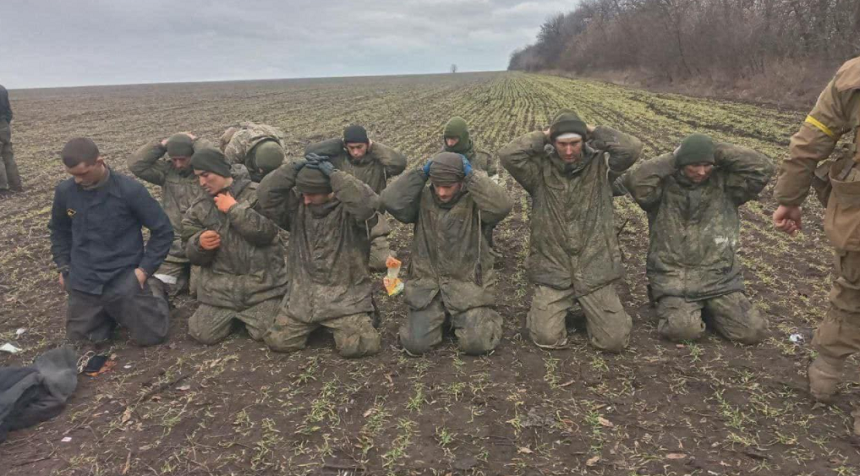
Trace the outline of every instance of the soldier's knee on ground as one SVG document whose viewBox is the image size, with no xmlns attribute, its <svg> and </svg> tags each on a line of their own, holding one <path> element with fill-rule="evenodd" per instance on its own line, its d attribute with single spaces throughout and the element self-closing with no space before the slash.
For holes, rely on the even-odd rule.
<svg viewBox="0 0 860 476">
<path fill-rule="evenodd" d="M 747 326 L 734 332 L 732 336 L 727 336 L 730 340 L 747 345 L 752 345 L 760 343 L 766 337 L 767 321 L 756 312 L 750 314 Z"/>
<path fill-rule="evenodd" d="M 705 324 L 700 318 L 698 322 L 694 321 L 672 321 L 662 318 L 658 324 L 658 333 L 664 338 L 672 342 L 694 341 L 700 339 L 705 333 Z"/>
<path fill-rule="evenodd" d="M 282 335 L 273 335 L 270 331 L 263 336 L 264 342 L 272 351 L 286 353 L 298 351 L 304 349 L 307 343 L 307 336 L 287 338 Z"/>
<path fill-rule="evenodd" d="M 361 331 L 343 337 L 337 340 L 337 350 L 340 356 L 347 358 L 355 358 L 373 355 L 379 352 L 381 345 L 381 338 L 378 332 L 368 323 L 370 329 L 366 329 L 362 328 Z"/>
<path fill-rule="evenodd" d="M 630 325 L 623 325 L 616 328 L 600 334 L 593 334 L 591 337 L 591 344 L 596 348 L 603 351 L 611 353 L 619 353 L 626 349 L 629 343 L 629 339 L 632 326 L 632 321 Z"/>
<path fill-rule="evenodd" d="M 429 351 L 432 346 L 431 342 L 427 340 L 421 339 L 411 333 L 405 324 L 399 331 L 399 337 L 401 346 L 410 354 L 415 355 L 421 355 Z"/>
<path fill-rule="evenodd" d="M 567 341 L 567 333 L 565 327 L 559 331 L 554 325 L 553 327 L 533 325 L 529 327 L 529 335 L 533 343 L 540 347 L 544 347 L 548 348 L 559 347 L 565 345 Z"/>
<path fill-rule="evenodd" d="M 162 330 L 157 328 L 144 332 L 137 332 L 131 333 L 130 337 L 133 342 L 142 347 L 146 347 L 161 344 L 167 341 L 169 333 L 169 329 L 168 326 L 164 326 Z"/>
<path fill-rule="evenodd" d="M 227 338 L 230 333 L 219 333 L 213 332 L 213 330 L 204 326 L 198 326 L 192 325 L 191 321 L 189 321 L 189 335 L 197 342 L 206 345 L 213 345 L 221 342 Z"/>
<path fill-rule="evenodd" d="M 501 324 L 503 319 L 495 310 L 484 307 L 469 310 L 453 318 L 459 349 L 468 355 L 479 355 L 492 351 L 498 345 L 502 332 Z"/>
<path fill-rule="evenodd" d="M 658 333 L 664 338 L 672 342 L 693 341 L 702 337 L 706 331 L 706 327 L 702 318 L 701 305 L 687 302 L 682 298 L 671 297 L 667 296 L 662 298 L 656 303 L 657 313 L 660 319 L 658 323 Z"/>
</svg>

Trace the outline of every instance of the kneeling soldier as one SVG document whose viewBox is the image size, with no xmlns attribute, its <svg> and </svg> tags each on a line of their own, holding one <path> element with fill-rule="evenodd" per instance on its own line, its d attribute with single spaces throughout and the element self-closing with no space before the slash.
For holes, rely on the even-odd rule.
<svg viewBox="0 0 860 476">
<path fill-rule="evenodd" d="M 745 295 L 740 262 L 736 255 L 739 244 L 739 206 L 757 197 L 772 176 L 774 168 L 767 157 L 752 150 L 723 143 L 714 143 L 709 136 L 694 134 L 685 139 L 676 151 L 643 163 L 623 176 L 621 182 L 635 200 L 648 214 L 650 241 L 646 270 L 652 299 L 656 304 L 659 319 L 658 329 L 661 335 L 672 341 L 696 340 L 705 332 L 703 314 L 709 318 L 715 330 L 728 339 L 747 344 L 757 343 L 763 338 L 767 322 L 753 307 Z"/>
<path fill-rule="evenodd" d="M 290 233 L 288 260 L 290 264 L 288 292 L 272 327 L 265 337 L 266 343 L 275 351 L 289 352 L 304 349 L 310 333 L 321 326 L 332 329 L 337 350 L 342 357 L 360 357 L 377 353 L 380 348 L 380 337 L 373 325 L 370 313 L 374 312 L 371 281 L 367 267 L 370 244 L 370 231 L 375 224 L 380 201 L 371 188 L 344 171 L 336 170 L 329 161 L 310 154 L 311 161 L 302 160 L 284 165 L 264 178 L 259 187 L 258 196 L 265 214 Z"/>
<path fill-rule="evenodd" d="M 189 320 L 189 333 L 196 340 L 205 344 L 212 344 L 222 341 L 232 332 L 235 321 L 243 322 L 253 340 L 261 340 L 270 326 L 287 286 L 282 246 L 276 225 L 257 211 L 257 185 L 245 178 L 232 178 L 230 165 L 218 149 L 205 148 L 195 152 L 191 159 L 191 166 L 207 196 L 196 201 L 186 213 L 181 225 L 187 257 L 192 263 L 201 267 L 196 296 L 201 305 Z"/>
<path fill-rule="evenodd" d="M 423 168 L 413 169 L 392 183 L 382 194 L 383 203 L 387 211 L 400 222 L 414 224 L 414 238 L 404 296 L 410 309 L 407 320 L 400 331 L 400 341 L 410 354 L 422 354 L 442 341 L 444 324 L 449 313 L 460 350 L 468 354 L 482 354 L 495 349 L 502 333 L 502 318 L 492 307 L 496 300 L 495 289 L 497 282 L 493 257 L 485 231 L 505 218 L 511 210 L 512 202 L 502 187 L 496 184 L 482 171 L 473 171 L 469 162 L 462 154 L 443 152 L 433 157 Z M 432 185 L 426 186 L 428 177 Z"/>
</svg>

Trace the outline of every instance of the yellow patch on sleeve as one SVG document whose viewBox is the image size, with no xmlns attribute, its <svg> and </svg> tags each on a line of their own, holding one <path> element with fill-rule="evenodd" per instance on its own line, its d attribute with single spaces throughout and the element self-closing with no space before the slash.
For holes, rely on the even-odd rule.
<svg viewBox="0 0 860 476">
<path fill-rule="evenodd" d="M 67 215 L 71 218 L 75 216 L 76 212 L 74 209 L 68 208 L 67 211 Z"/>
<path fill-rule="evenodd" d="M 815 127 L 831 138 L 836 138 L 834 132 L 824 124 L 812 116 L 808 115 L 805 120 L 805 122 Z"/>
</svg>

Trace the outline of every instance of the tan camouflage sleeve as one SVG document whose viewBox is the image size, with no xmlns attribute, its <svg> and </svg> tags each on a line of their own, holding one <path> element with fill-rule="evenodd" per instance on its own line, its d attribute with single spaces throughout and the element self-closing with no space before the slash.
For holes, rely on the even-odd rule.
<svg viewBox="0 0 860 476">
<path fill-rule="evenodd" d="M 850 129 L 850 115 L 860 102 L 860 94 L 857 90 L 839 91 L 834 78 L 820 94 L 816 104 L 801 126 L 799 131 L 791 138 L 789 149 L 789 158 L 782 162 L 774 192 L 774 197 L 781 205 L 800 206 L 808 194 L 818 162 L 827 159 L 833 151 L 840 137 Z"/>
</svg>

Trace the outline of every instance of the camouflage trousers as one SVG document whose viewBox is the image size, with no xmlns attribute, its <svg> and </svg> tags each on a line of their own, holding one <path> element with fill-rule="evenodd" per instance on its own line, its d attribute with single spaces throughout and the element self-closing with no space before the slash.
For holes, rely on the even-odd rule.
<svg viewBox="0 0 860 476">
<path fill-rule="evenodd" d="M 121 274 L 106 284 L 101 295 L 93 295 L 68 288 L 68 303 L 66 329 L 67 338 L 74 342 L 86 341 L 101 342 L 109 339 L 114 329 L 118 324 L 128 329 L 130 339 L 143 347 L 162 343 L 167 339 L 169 328 L 169 306 L 163 291 L 163 286 L 159 280 L 151 278 L 147 280 L 146 286 L 142 289 L 133 269 Z"/>
<path fill-rule="evenodd" d="M 196 297 L 196 280 L 199 273 L 199 266 L 193 266 L 186 261 L 170 261 L 171 257 L 168 257 L 156 271 L 152 276 L 162 281 L 165 285 L 168 296 L 172 298 L 187 291 L 192 297 Z"/>
<path fill-rule="evenodd" d="M 860 351 L 860 252 L 836 250 L 835 259 L 835 267 L 834 280 L 829 298 L 830 304 L 827 314 L 816 330 L 813 341 L 813 345 L 820 355 L 834 364 L 839 365 L 849 356 Z"/>
<path fill-rule="evenodd" d="M 502 317 L 494 309 L 487 307 L 476 307 L 463 312 L 449 314 L 451 319 L 438 292 L 428 306 L 422 309 L 410 308 L 406 320 L 399 331 L 401 345 L 410 353 L 416 355 L 425 353 L 432 347 L 440 343 L 443 337 L 443 327 L 448 321 L 455 332 L 458 348 L 466 354 L 477 355 L 486 353 L 494 349 L 498 345 L 502 332 Z"/>
<path fill-rule="evenodd" d="M 8 190 L 19 191 L 23 190 L 21 178 L 14 157 L 13 145 L 11 138 L 11 127 L 9 123 L 4 120 L 0 120 L 0 191 Z"/>
<path fill-rule="evenodd" d="M 210 345 L 223 341 L 233 332 L 237 325 L 244 324 L 252 340 L 261 341 L 271 326 L 280 304 L 280 299 L 271 299 L 242 310 L 238 310 L 202 304 L 190 318 L 188 324 L 190 336 L 200 343 Z"/>
<path fill-rule="evenodd" d="M 334 318 L 319 322 L 311 323 L 304 322 L 290 315 L 289 311 L 282 306 L 281 310 L 275 319 L 271 327 L 264 337 L 265 343 L 273 350 L 279 352 L 291 352 L 300 350 L 305 348 L 310 334 L 319 327 L 324 327 L 330 329 L 334 335 L 336 350 L 343 358 L 354 358 L 372 355 L 379 352 L 381 345 L 381 337 L 373 325 L 371 317 L 368 313 L 360 313 Z"/>
<path fill-rule="evenodd" d="M 764 338 L 767 326 L 767 322 L 751 304 L 747 297 L 741 292 L 734 292 L 715 298 L 691 302 L 682 297 L 666 296 L 660 298 L 656 306 L 659 319 L 658 332 L 665 338 L 674 342 L 697 340 L 704 335 L 706 328 L 705 319 L 709 321 L 715 331 L 727 339 L 745 344 L 756 344 Z"/>
<path fill-rule="evenodd" d="M 591 345 L 598 349 L 610 352 L 619 352 L 627 347 L 632 326 L 632 318 L 625 312 L 614 286 L 610 284 L 577 299 L 573 288 L 557 289 L 537 284 L 527 319 L 527 325 L 531 339 L 536 345 L 546 348 L 556 348 L 564 346 L 567 341 L 566 316 L 577 300 L 585 313 L 586 327 Z"/>
<path fill-rule="evenodd" d="M 370 233 L 371 242 L 369 260 L 369 268 L 373 271 L 382 271 L 387 269 L 386 262 L 389 256 L 393 256 L 388 239 L 388 235 L 392 232 L 391 227 L 386 216 L 379 213 L 377 223 L 371 230 Z"/>
</svg>

